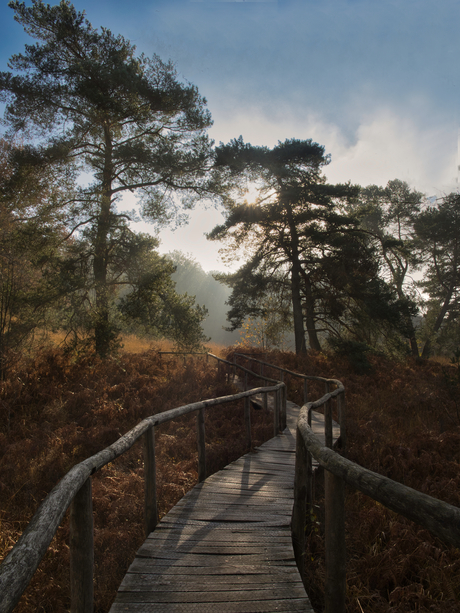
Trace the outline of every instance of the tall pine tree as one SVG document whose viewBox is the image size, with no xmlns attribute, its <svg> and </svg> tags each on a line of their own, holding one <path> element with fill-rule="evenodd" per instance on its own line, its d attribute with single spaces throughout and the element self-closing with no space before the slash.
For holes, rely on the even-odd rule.
<svg viewBox="0 0 460 613">
<path fill-rule="evenodd" d="M 217 148 L 216 166 L 221 167 L 228 181 L 254 181 L 259 193 L 255 204 L 229 202 L 226 222 L 212 231 L 208 238 L 231 240 L 231 247 L 246 245 L 250 254 L 248 262 L 236 273 L 227 277 L 226 281 L 234 290 L 229 302 L 232 308 L 229 314 L 234 327 L 240 326 L 245 315 L 263 314 L 263 302 L 260 298 L 262 291 L 273 291 L 277 283 L 284 292 L 288 286 L 292 308 L 296 353 L 306 352 L 306 335 L 311 349 L 321 350 L 318 332 L 325 329 L 326 321 L 337 309 L 339 293 L 346 291 L 347 281 L 366 274 L 365 245 L 358 240 L 354 220 L 342 213 L 340 207 L 358 195 L 358 188 L 350 185 L 332 185 L 327 183 L 322 171 L 329 161 L 323 147 L 311 141 L 287 140 L 271 149 L 245 144 L 241 138 Z"/>
<path fill-rule="evenodd" d="M 120 235 L 125 241 L 134 235 L 128 227 L 129 216 L 118 211 L 117 202 L 125 192 L 139 195 L 143 217 L 158 224 L 165 224 L 178 213 L 179 196 L 185 206 L 192 206 L 194 198 L 207 194 L 212 145 L 205 133 L 212 120 L 204 100 L 193 85 L 180 82 L 173 66 L 157 57 L 136 56 L 135 47 L 121 36 L 116 36 L 106 29 L 97 30 L 66 0 L 55 6 L 46 5 L 40 0 L 32 0 L 32 7 L 16 1 L 9 2 L 16 19 L 37 42 L 26 46 L 24 53 L 12 56 L 9 66 L 11 72 L 0 73 L 1 100 L 7 102 L 5 121 L 13 134 L 22 134 L 32 144 L 22 152 L 24 164 L 66 164 L 73 167 L 75 177 L 91 177 L 85 186 L 79 186 L 66 203 L 68 224 L 81 236 L 81 257 L 89 274 L 88 282 L 91 296 L 91 320 L 97 352 L 102 356 L 108 352 L 117 332 L 110 313 L 115 290 L 122 276 L 117 266 L 117 254 Z"/>
</svg>

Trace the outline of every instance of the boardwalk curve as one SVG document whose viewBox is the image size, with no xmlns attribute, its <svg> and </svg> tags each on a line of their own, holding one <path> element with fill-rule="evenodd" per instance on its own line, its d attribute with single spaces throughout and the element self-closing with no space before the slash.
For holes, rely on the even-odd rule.
<svg viewBox="0 0 460 613">
<path fill-rule="evenodd" d="M 291 522 L 295 460 L 295 430 L 299 407 L 288 401 L 286 430 L 252 452 L 245 455 L 193 488 L 162 520 L 140 548 L 121 585 L 110 613 L 155 611 L 185 613 L 203 612 L 230 613 L 270 612 L 291 613 L 296 611 L 313 612 L 294 559 L 290 526 Z M 320 419 L 317 427 L 324 429 Z"/>
</svg>

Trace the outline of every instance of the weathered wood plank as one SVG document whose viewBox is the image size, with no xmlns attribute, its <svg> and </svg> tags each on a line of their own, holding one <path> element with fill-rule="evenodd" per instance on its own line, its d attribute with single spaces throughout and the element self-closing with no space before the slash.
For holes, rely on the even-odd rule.
<svg viewBox="0 0 460 613">
<path fill-rule="evenodd" d="M 258 454 L 251 457 L 245 457 L 244 461 L 238 462 L 240 461 L 235 462 L 222 470 L 224 473 L 229 470 L 246 470 L 254 466 L 261 465 L 265 466 L 266 464 L 269 469 L 272 466 L 281 470 L 292 465 L 295 457 L 284 460 L 280 458 L 271 458 L 265 457 L 261 454 Z"/>
<path fill-rule="evenodd" d="M 110 613 L 125 611 L 186 612 L 239 613 L 312 611 L 295 562 L 290 529 L 295 461 L 295 438 L 288 427 L 283 435 L 279 435 L 253 452 L 237 460 L 203 482 L 186 495 L 159 523 L 155 531 L 146 540 L 139 550 L 121 586 Z M 295 419 L 288 413 L 288 424 L 295 424 Z M 290 414 L 296 409 L 290 406 Z"/>
<path fill-rule="evenodd" d="M 216 484 L 220 487 L 231 487 L 236 485 L 242 489 L 250 489 L 254 490 L 259 489 L 275 489 L 288 490 L 292 487 L 282 476 L 272 475 L 252 475 L 249 473 L 237 473 L 236 471 L 233 473 L 228 473 L 228 477 L 225 482 L 220 479 Z M 290 481 L 290 477 L 288 475 L 288 481 Z"/>
<path fill-rule="evenodd" d="M 223 566 L 209 566 L 205 567 L 193 566 L 188 566 L 186 575 L 184 572 L 184 567 L 172 564 L 168 566 L 152 563 L 152 560 L 145 558 L 136 558 L 129 568 L 129 574 L 136 575 L 156 575 L 163 578 L 167 578 L 173 581 L 183 581 L 185 576 L 200 578 L 209 577 L 208 587 L 213 586 L 214 590 L 219 585 L 223 578 L 232 577 L 234 578 L 240 575 L 251 576 L 256 585 L 260 576 L 264 577 L 270 571 L 274 582 L 288 580 L 286 579 L 298 581 L 300 577 L 296 565 L 272 565 L 248 564 L 235 564 Z"/>
<path fill-rule="evenodd" d="M 184 575 L 184 567 L 177 565 L 160 565 L 153 563 L 151 559 L 145 558 L 135 558 L 129 569 L 129 574 L 149 574 L 163 577 L 176 575 L 178 580 L 183 580 L 184 576 L 229 576 L 234 577 L 240 575 L 262 575 L 270 571 L 275 581 L 285 577 L 291 577 L 299 581 L 299 574 L 295 565 L 270 565 L 270 568 L 266 565 L 242 563 L 229 564 L 224 566 L 195 567 L 191 566 L 187 567 L 186 575 Z M 215 578 L 214 581 L 217 582 L 221 580 Z"/>
<path fill-rule="evenodd" d="M 270 546 L 268 543 L 264 544 L 255 544 L 249 541 L 234 541 L 228 540 L 214 544 L 210 542 L 203 543 L 197 540 L 185 541 L 174 546 L 174 552 L 203 554 L 214 555 L 234 555 L 239 553 L 243 555 L 250 553 L 255 554 L 262 554 L 269 550 L 272 553 L 286 548 L 289 544 L 287 541 L 282 540 L 275 546 Z M 172 544 L 166 541 L 149 541 L 149 545 L 153 550 L 168 551 L 168 546 Z M 146 548 L 145 552 L 150 551 Z"/>
<path fill-rule="evenodd" d="M 254 540 L 252 536 L 254 530 L 257 530 L 257 542 L 263 543 L 268 542 L 272 542 L 275 536 L 284 542 L 291 539 L 290 527 L 270 529 L 271 528 L 258 528 L 251 524 L 246 526 L 242 523 L 231 527 L 225 526 L 225 529 L 220 530 L 215 524 L 202 524 L 202 526 L 198 531 L 196 526 L 190 525 L 175 526 L 167 523 L 161 523 L 154 532 L 150 534 L 148 540 L 153 539 L 167 539 L 168 542 L 179 542 L 183 539 L 204 541 L 205 542 L 210 539 L 217 542 L 224 542 L 228 540 L 236 542 L 250 538 Z"/>
<path fill-rule="evenodd" d="M 281 547 L 276 550 L 270 551 L 254 551 L 249 548 L 243 549 L 233 548 L 233 551 L 226 548 L 219 549 L 212 552 L 202 552 L 193 550 L 177 548 L 170 550 L 164 549 L 160 550 L 154 546 L 144 544 L 137 553 L 137 556 L 147 558 L 166 561 L 163 563 L 182 563 L 186 560 L 186 565 L 201 565 L 204 567 L 208 565 L 222 565 L 243 562 L 243 563 L 252 564 L 265 561 L 294 562 L 293 552 L 289 552 L 286 547 Z"/>
<path fill-rule="evenodd" d="M 305 594 L 304 586 L 300 587 L 291 586 L 287 589 L 283 588 L 274 589 L 270 587 L 261 590 L 258 585 L 256 589 L 241 591 L 227 590 L 229 591 L 204 591 L 198 592 L 182 591 L 178 591 L 173 594 L 170 590 L 164 592 L 160 590 L 150 591 L 119 592 L 118 603 L 156 603 L 171 602 L 172 597 L 176 603 L 228 603 L 232 602 L 236 603 L 250 599 L 260 602 L 268 600 L 277 600 L 297 598 L 303 598 Z"/>
<path fill-rule="evenodd" d="M 269 521 L 277 521 L 282 518 L 291 516 L 285 509 L 277 508 L 270 509 L 270 513 L 259 511 L 249 506 L 231 507 L 224 509 L 217 507 L 212 508 L 207 506 L 207 508 L 200 506 L 200 508 L 187 507 L 176 510 L 171 516 L 171 518 L 182 518 L 187 517 L 192 520 L 223 522 L 224 521 L 228 522 L 265 523 Z"/>
<path fill-rule="evenodd" d="M 115 602 L 111 609 L 111 613 L 153 613 L 248 613 L 294 613 L 299 610 L 305 613 L 314 613 L 312 608 L 306 608 L 304 599 L 288 599 L 286 600 L 273 600 L 269 602 L 245 601 L 238 603 L 219 603 L 218 607 L 213 603 L 179 603 L 175 602 L 158 604 L 138 603 L 119 604 Z"/>
<path fill-rule="evenodd" d="M 150 589 L 154 583 L 160 591 L 202 591 L 209 588 L 209 576 L 205 574 L 201 576 L 193 575 L 185 575 L 178 579 L 173 580 L 169 575 L 165 573 L 161 577 L 157 577 L 153 574 L 147 573 L 142 574 L 128 573 L 125 577 L 120 587 L 120 591 L 132 591 Z M 302 587 L 303 585 L 298 576 L 285 573 L 278 579 L 272 574 L 257 574 L 256 577 L 251 574 L 245 575 L 221 575 L 218 582 L 214 582 L 213 589 L 230 590 L 247 590 L 255 589 L 254 586 L 262 586 L 266 584 L 273 587 L 284 587 L 292 585 Z"/>
<path fill-rule="evenodd" d="M 289 527 L 286 523 L 286 519 L 282 517 L 272 517 L 274 516 L 261 520 L 260 522 L 242 521 L 236 522 L 238 526 L 251 529 L 251 530 L 258 529 L 280 527 Z M 189 519 L 179 516 L 171 517 L 169 514 L 161 520 L 167 525 L 173 525 L 194 526 L 198 528 L 204 528 L 208 526 L 210 522 L 206 520 Z M 214 528 L 220 530 L 229 530 L 229 525 L 235 525 L 235 522 L 224 521 L 220 521 L 216 520 L 212 522 Z"/>
<path fill-rule="evenodd" d="M 292 494 L 288 488 L 281 489 L 280 487 L 260 487 L 258 488 L 241 484 L 237 482 L 231 483 L 216 483 L 212 488 L 210 487 L 202 490 L 200 497 L 213 496 L 230 496 L 251 497 L 255 497 L 255 495 L 262 500 L 265 498 L 272 498 L 276 496 L 276 498 L 292 498 Z"/>
<path fill-rule="evenodd" d="M 229 528 L 228 525 L 225 531 L 217 531 L 215 525 L 203 525 L 202 529 L 198 531 L 195 526 L 186 526 L 188 525 L 178 526 L 168 525 L 162 521 L 154 532 L 149 535 L 148 539 L 165 538 L 172 540 L 177 540 L 181 538 L 191 538 L 192 535 L 199 539 L 213 539 L 217 540 L 229 538 L 244 538 L 247 534 L 252 532 L 253 528 L 252 523 L 250 530 L 242 524 L 234 525 Z M 283 529 L 276 529 L 276 531 L 271 531 L 268 529 L 262 529 L 258 531 L 257 538 L 258 542 L 271 541 L 275 534 L 283 539 L 290 538 L 290 528 Z"/>
<path fill-rule="evenodd" d="M 214 496 L 210 495 L 197 497 L 196 499 L 189 499 L 181 504 L 180 509 L 190 509 L 195 508 L 198 503 L 203 507 L 210 509 L 214 509 L 225 513 L 231 508 L 238 509 L 238 507 L 253 508 L 262 511 L 265 509 L 266 505 L 270 505 L 272 510 L 278 508 L 286 512 L 286 507 L 285 498 L 279 499 L 272 497 L 263 497 L 262 500 L 253 496 L 245 496 L 241 497 L 233 495 L 221 495 Z"/>
</svg>

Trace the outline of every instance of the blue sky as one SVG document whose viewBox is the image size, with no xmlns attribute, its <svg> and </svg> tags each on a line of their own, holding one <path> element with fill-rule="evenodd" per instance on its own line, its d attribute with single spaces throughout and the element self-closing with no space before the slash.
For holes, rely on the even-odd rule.
<svg viewBox="0 0 460 613">
<path fill-rule="evenodd" d="M 460 2 L 456 0 L 282 0 L 276 1 L 160 0 L 75 0 L 76 9 L 85 10 L 93 27 L 104 26 L 136 43 L 138 51 L 173 60 L 180 75 L 196 85 L 206 98 L 214 120 L 211 136 L 218 142 L 240 136 L 252 144 L 272 146 L 288 138 L 311 138 L 324 146 L 333 159 L 325 174 L 333 182 L 349 180 L 364 185 L 375 183 L 384 185 L 390 179 L 398 178 L 429 194 L 441 194 L 456 189 L 458 128 L 460 119 Z M 198 208 L 187 229 L 161 233 L 163 251 L 178 249 L 194 254 L 206 270 L 223 268 L 216 255 L 217 245 L 207 243 L 202 234 L 221 221 L 221 213 Z M 13 12 L 4 0 L 0 0 L 0 66 L 4 71 L 9 55 L 20 51 L 29 39 L 13 20 Z"/>
</svg>

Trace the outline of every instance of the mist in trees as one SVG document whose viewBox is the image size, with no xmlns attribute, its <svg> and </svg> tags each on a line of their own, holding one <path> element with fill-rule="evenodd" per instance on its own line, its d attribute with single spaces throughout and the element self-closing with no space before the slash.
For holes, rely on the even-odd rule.
<svg viewBox="0 0 460 613">
<path fill-rule="evenodd" d="M 430 200 L 397 178 L 384 186 L 332 185 L 324 175 L 331 158 L 322 146 L 310 140 L 287 139 L 272 148 L 249 145 L 241 137 L 215 148 L 206 131 L 213 124 L 205 101 L 195 86 L 180 80 L 173 65 L 155 56 L 138 55 L 130 41 L 103 28 L 98 30 L 66 0 L 53 7 L 36 0 L 29 7 L 15 0 L 8 4 L 34 42 L 9 60 L 10 71 L 0 73 L 0 97 L 6 104 L 0 154 L 0 368 L 3 373 L 9 355 L 22 349 L 35 330 L 45 327 L 62 328 L 74 343 L 89 342 L 102 357 L 116 348 L 121 330 L 171 338 L 178 346 L 199 347 L 208 338 L 227 345 L 239 339 L 230 332 L 256 326 L 269 345 L 281 344 L 284 336 L 293 333 L 297 353 L 353 342 L 381 351 L 427 357 L 433 352 L 453 352 L 460 343 L 458 291 L 459 194 L 454 193 Z M 184 211 L 200 199 L 211 199 L 224 204 L 227 219 L 209 234 L 210 240 L 221 240 L 230 259 L 242 247 L 247 258 L 236 272 L 206 274 L 194 260 L 179 252 L 160 257 L 157 238 L 132 231 L 131 224 L 140 215 L 158 229 L 169 223 L 182 223 Z M 122 195 L 134 192 L 140 212 L 122 211 Z M 248 203 L 244 196 L 248 183 L 258 192 L 254 203 Z"/>
<path fill-rule="evenodd" d="M 423 194 L 397 178 L 384 186 L 329 185 L 323 172 L 330 161 L 323 147 L 311 141 L 286 140 L 272 149 L 245 144 L 242 137 L 216 149 L 216 162 L 232 191 L 226 202 L 227 220 L 208 235 L 209 239 L 222 241 L 228 257 L 243 247 L 249 256 L 235 273 L 218 275 L 219 280 L 230 287 L 228 319 L 233 330 L 244 327 L 251 318 L 262 320 L 275 311 L 278 326 L 290 325 L 294 331 L 296 352 L 302 353 L 308 348 L 318 351 L 328 346 L 339 350 L 351 343 L 396 355 L 410 354 L 427 358 L 435 345 L 437 351 L 455 351 L 453 346 L 460 338 L 458 331 L 458 194 L 449 194 L 432 204 Z M 244 189 L 249 181 L 256 190 L 258 195 L 252 204 L 244 200 Z"/>
<path fill-rule="evenodd" d="M 7 178 L 13 185 L 22 177 L 24 182 L 40 172 L 47 172 L 56 191 L 52 204 L 55 215 L 61 215 L 67 242 L 66 259 L 54 270 L 62 282 L 60 291 L 65 298 L 61 311 L 67 320 L 66 325 L 91 331 L 97 354 L 107 355 L 116 342 L 120 328 L 116 318 L 118 293 L 121 287 L 131 287 L 132 295 L 121 302 L 122 315 L 135 314 L 141 318 L 141 300 L 147 300 L 142 313 L 143 322 L 152 321 L 152 297 L 161 295 L 162 290 L 158 283 L 158 258 L 151 254 L 155 244 L 132 231 L 128 223 L 135 217 L 118 209 L 120 198 L 127 191 L 138 197 L 143 218 L 159 226 L 181 218 L 180 207 L 190 208 L 196 199 L 213 193 L 210 171 L 212 160 L 212 144 L 205 132 L 212 122 L 206 103 L 194 86 L 180 81 L 172 64 L 164 62 L 157 56 L 136 55 L 134 46 L 120 35 L 116 36 L 106 29 L 95 30 L 84 16 L 65 0 L 55 7 L 33 0 L 32 7 L 16 1 L 10 2 L 15 18 L 35 41 L 9 60 L 10 72 L 0 73 L 1 98 L 6 104 L 4 123 L 9 129 L 4 138 L 22 140 L 22 145 L 8 151 L 8 164 L 14 169 Z M 198 311 L 189 303 L 194 315 L 186 326 L 199 324 Z M 42 207 L 42 196 L 37 194 L 35 206 Z"/>
<path fill-rule="evenodd" d="M 303 353 L 307 348 L 307 338 L 310 349 L 322 350 L 322 339 L 350 336 L 364 341 L 364 325 L 370 321 L 381 330 L 389 325 L 401 330 L 410 312 L 407 305 L 378 274 L 379 266 L 374 246 L 355 215 L 350 214 L 353 204 L 358 203 L 360 186 L 328 184 L 322 170 L 330 163 L 323 147 L 311 141 L 287 140 L 271 149 L 248 145 L 240 138 L 217 148 L 216 163 L 234 184 L 236 189 L 250 179 L 256 186 L 259 195 L 253 204 L 227 199 L 227 220 L 210 233 L 210 240 L 223 240 L 229 253 L 244 244 L 250 253 L 247 261 L 236 273 L 219 277 L 234 290 L 229 300 L 229 319 L 234 329 L 239 328 L 247 316 L 265 316 L 269 296 L 276 296 L 280 325 L 292 317 L 296 352 Z"/>
<path fill-rule="evenodd" d="M 175 270 L 171 277 L 176 285 L 176 291 L 181 294 L 186 294 L 194 297 L 197 304 L 206 307 L 207 315 L 202 323 L 203 333 L 215 343 L 226 345 L 235 344 L 239 338 L 239 334 L 228 330 L 228 324 L 226 317 L 228 309 L 227 302 L 230 296 L 230 289 L 215 278 L 220 276 L 217 271 L 206 273 L 198 262 L 191 256 L 176 250 L 166 255 L 173 265 Z"/>
</svg>

